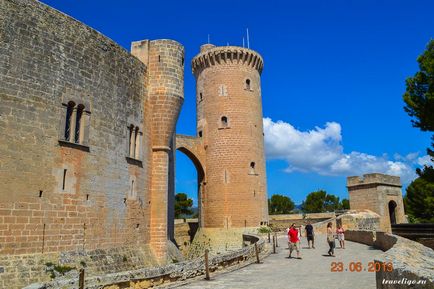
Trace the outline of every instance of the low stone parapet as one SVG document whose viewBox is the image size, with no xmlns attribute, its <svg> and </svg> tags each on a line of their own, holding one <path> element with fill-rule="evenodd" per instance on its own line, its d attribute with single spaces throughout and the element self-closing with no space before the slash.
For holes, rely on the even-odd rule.
<svg viewBox="0 0 434 289">
<path fill-rule="evenodd" d="M 362 230 L 349 230 L 345 231 L 345 238 L 346 240 L 364 244 L 366 245 L 373 246 L 374 244 L 375 237 L 375 233 L 374 231 Z"/>
<path fill-rule="evenodd" d="M 122 272 L 90 277 L 85 279 L 85 288 L 90 289 L 97 289 L 106 288 L 114 289 L 130 287 L 137 288 L 147 288 L 158 285 L 174 282 L 184 282 L 189 279 L 205 275 L 205 262 L 204 258 L 195 258 L 197 259 L 167 265 L 162 267 L 146 268 Z M 223 254 L 209 257 L 209 268 L 210 272 L 229 271 L 248 265 L 256 261 L 255 246 L 253 244 L 243 248 Z M 23 289 L 41 289 L 62 288 L 67 289 L 78 288 L 78 273 L 76 272 L 64 278 L 59 278 L 43 284 L 33 284 Z M 266 247 L 265 242 L 262 238 L 245 234 L 244 238 L 247 242 L 257 240 L 257 245 L 259 253 L 263 257 L 269 253 Z"/>
<path fill-rule="evenodd" d="M 433 250 L 418 243 L 395 235 L 381 232 L 377 232 L 374 246 L 386 251 L 378 257 L 374 261 L 386 264 L 391 263 L 394 270 L 379 270 L 376 274 L 376 279 L 377 289 L 390 289 L 409 288 L 434 289 L 434 252 Z"/>
<path fill-rule="evenodd" d="M 421 244 L 411 240 L 407 239 L 385 232 L 377 232 L 365 230 L 347 230 L 345 234 L 346 240 L 352 241 L 369 245 L 382 250 L 385 252 L 375 259 L 375 263 L 382 264 L 376 272 L 376 279 L 377 289 L 421 288 L 426 289 L 434 289 L 434 251 L 430 248 L 426 247 Z"/>
</svg>

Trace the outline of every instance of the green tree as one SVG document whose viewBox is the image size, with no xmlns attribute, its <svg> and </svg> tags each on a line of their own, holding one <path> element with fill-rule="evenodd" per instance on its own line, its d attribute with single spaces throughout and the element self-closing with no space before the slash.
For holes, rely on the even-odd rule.
<svg viewBox="0 0 434 289">
<path fill-rule="evenodd" d="M 405 104 L 404 110 L 412 117 L 412 125 L 423 131 L 434 132 L 434 40 L 431 40 L 428 44 L 426 49 L 417 59 L 420 71 L 406 80 L 406 91 L 403 97 Z M 411 220 L 418 222 L 434 222 L 434 170 L 433 166 L 425 166 L 422 170 L 417 168 L 416 172 L 420 176 L 410 184 L 407 189 L 407 194 L 404 199 L 405 209 Z M 434 150 L 427 147 L 427 152 L 434 161 Z M 434 134 L 431 138 L 432 142 L 431 146 L 434 147 Z"/>
<path fill-rule="evenodd" d="M 308 194 L 305 200 L 302 204 L 302 208 L 303 212 L 308 213 L 317 213 L 322 212 L 333 211 L 339 209 L 340 207 L 339 197 L 334 195 L 328 194 L 324 190 L 321 190 Z"/>
<path fill-rule="evenodd" d="M 406 189 L 407 194 L 404 198 L 404 202 L 405 210 L 409 217 L 410 221 L 414 222 L 427 223 L 434 223 L 434 170 L 425 167 L 424 170 L 417 169 L 419 177 L 412 182 Z"/>
<path fill-rule="evenodd" d="M 405 105 L 404 109 L 412 118 L 412 125 L 424 131 L 434 132 L 434 40 L 431 40 L 428 44 L 426 49 L 423 54 L 418 57 L 419 69 L 420 69 L 413 77 L 409 77 L 406 81 L 406 91 L 403 97 L 406 105 Z M 428 154 L 432 157 L 434 157 L 434 151 L 428 148 Z M 434 146 L 434 136 L 431 137 L 433 141 L 432 146 Z"/>
<path fill-rule="evenodd" d="M 177 193 L 175 196 L 175 218 L 179 218 L 182 216 L 188 215 L 192 215 L 193 213 L 192 209 L 191 209 L 193 205 L 193 200 L 187 197 L 188 196 L 184 193 Z"/>
<path fill-rule="evenodd" d="M 274 194 L 268 201 L 269 210 L 269 214 L 273 215 L 278 214 L 287 214 L 291 212 L 294 209 L 295 205 L 293 201 L 288 197 L 282 195 Z"/>
<path fill-rule="evenodd" d="M 324 201 L 324 210 L 327 211 L 333 211 L 340 208 L 340 206 L 339 197 L 335 196 L 336 195 L 331 195 L 327 194 Z"/>
<path fill-rule="evenodd" d="M 340 204 L 340 209 L 344 210 L 348 210 L 350 209 L 349 200 L 347 199 L 342 199 L 341 203 Z"/>
</svg>

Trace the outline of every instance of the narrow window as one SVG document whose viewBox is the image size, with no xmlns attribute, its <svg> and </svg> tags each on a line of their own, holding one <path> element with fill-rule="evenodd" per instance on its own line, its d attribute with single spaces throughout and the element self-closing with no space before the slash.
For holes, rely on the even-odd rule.
<svg viewBox="0 0 434 289">
<path fill-rule="evenodd" d="M 202 136 L 202 131 L 199 131 L 198 134 L 201 139 Z"/>
<path fill-rule="evenodd" d="M 77 143 L 81 143 L 82 141 L 81 133 L 82 125 L 82 119 L 84 108 L 84 106 L 80 104 L 77 109 L 77 111 L 75 127 L 74 142 Z"/>
<path fill-rule="evenodd" d="M 139 129 L 137 126 L 135 129 L 134 147 L 134 157 L 135 159 L 139 159 Z"/>
<path fill-rule="evenodd" d="M 184 57 L 182 57 L 181 61 L 181 65 L 184 65 Z"/>
<path fill-rule="evenodd" d="M 203 99 L 203 95 L 201 91 L 200 96 L 200 101 L 204 100 Z"/>
<path fill-rule="evenodd" d="M 227 86 L 223 84 L 222 83 L 219 87 L 219 92 L 218 90 L 219 96 L 227 96 L 228 94 L 227 90 Z"/>
<path fill-rule="evenodd" d="M 71 128 L 71 119 L 75 103 L 71 101 L 71 102 L 68 103 L 67 107 L 65 123 L 64 139 L 68 141 L 70 140 Z"/>
<path fill-rule="evenodd" d="M 86 194 L 86 201 L 90 200 L 89 199 L 89 194 Z"/>
<path fill-rule="evenodd" d="M 130 125 L 129 128 L 129 140 L 128 151 L 128 155 L 129 157 L 133 157 L 133 149 L 134 145 L 133 138 L 133 127 L 134 129 L 133 125 Z"/>
<path fill-rule="evenodd" d="M 228 120 L 226 116 L 222 116 L 224 117 L 221 117 L 221 126 L 225 128 L 228 127 Z"/>
<path fill-rule="evenodd" d="M 63 175 L 63 179 L 62 190 L 65 190 L 66 179 L 67 169 L 64 169 Z"/>
<path fill-rule="evenodd" d="M 251 162 L 250 165 L 250 173 L 249 174 L 255 175 L 256 174 L 255 167 L 255 162 Z"/>
<path fill-rule="evenodd" d="M 41 198 L 43 193 L 43 191 L 41 189 L 39 192 L 39 198 Z"/>
<path fill-rule="evenodd" d="M 128 128 L 128 157 L 139 160 L 140 156 L 140 147 L 141 137 L 142 133 L 139 131 L 139 127 L 135 126 L 132 123 Z"/>
<path fill-rule="evenodd" d="M 161 57 L 162 56 L 158 55 L 158 62 L 161 62 Z"/>
<path fill-rule="evenodd" d="M 130 197 L 133 197 L 134 195 L 134 180 L 132 180 L 131 186 Z"/>
<path fill-rule="evenodd" d="M 246 91 L 247 90 L 251 90 L 251 84 L 250 86 L 251 82 L 250 79 L 246 79 L 245 84 Z"/>
</svg>

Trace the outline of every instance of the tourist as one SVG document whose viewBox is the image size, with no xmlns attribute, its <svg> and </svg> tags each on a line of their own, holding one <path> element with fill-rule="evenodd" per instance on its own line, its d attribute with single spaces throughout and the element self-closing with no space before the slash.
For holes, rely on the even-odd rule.
<svg viewBox="0 0 434 289">
<path fill-rule="evenodd" d="M 335 255 L 334 256 L 335 241 L 332 227 L 332 223 L 330 221 L 327 225 L 327 241 L 329 245 L 329 249 L 328 253 L 329 255 L 334 257 Z"/>
<path fill-rule="evenodd" d="M 314 233 L 313 226 L 312 226 L 310 221 L 308 221 L 306 227 L 305 225 L 306 236 L 307 238 L 309 250 L 311 248 L 315 249 L 314 242 Z"/>
<path fill-rule="evenodd" d="M 298 235 L 297 236 L 299 240 L 299 244 L 301 248 L 302 238 L 302 232 L 301 234 L 302 230 L 302 225 L 298 226 L 300 227 L 296 227 L 297 231 L 298 231 Z"/>
<path fill-rule="evenodd" d="M 286 229 L 287 239 L 288 249 L 290 249 L 290 242 L 289 231 L 291 226 Z"/>
<path fill-rule="evenodd" d="M 291 258 L 291 255 L 294 250 L 298 251 L 297 252 L 297 258 L 300 259 L 301 259 L 300 252 L 300 240 L 298 236 L 299 232 L 300 231 L 295 228 L 295 223 L 293 223 L 290 228 L 288 232 L 288 237 L 290 242 L 289 245 L 289 250 L 290 250 L 289 254 L 289 258 Z"/>
<path fill-rule="evenodd" d="M 341 249 L 345 249 L 344 234 L 344 230 L 342 226 L 340 225 L 339 225 L 336 231 L 338 239 L 340 246 Z"/>
</svg>

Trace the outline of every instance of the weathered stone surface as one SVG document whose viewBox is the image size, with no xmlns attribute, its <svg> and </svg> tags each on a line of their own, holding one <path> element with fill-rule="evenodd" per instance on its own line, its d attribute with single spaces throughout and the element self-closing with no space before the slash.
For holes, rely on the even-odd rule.
<svg viewBox="0 0 434 289">
<path fill-rule="evenodd" d="M 86 288 L 90 289 L 105 288 L 117 289 L 122 288 L 127 284 L 132 288 L 147 288 L 152 285 L 181 281 L 200 276 L 205 274 L 204 259 L 202 255 L 200 258 L 159 267 L 107 274 L 99 276 L 85 278 Z M 215 272 L 225 270 L 230 270 L 254 262 L 256 259 L 254 246 L 252 245 L 240 249 L 217 256 L 211 256 L 209 260 L 209 267 L 211 272 Z M 40 284 L 34 284 L 24 289 L 40 289 L 61 288 L 68 289 L 77 288 L 78 280 L 78 273 L 74 272 L 71 276 L 57 279 L 51 282 Z M 269 252 L 263 239 L 258 238 L 258 248 L 262 258 L 270 253 Z"/>
<path fill-rule="evenodd" d="M 394 235 L 383 233 L 377 233 L 376 239 L 374 245 L 381 246 L 381 249 L 388 250 L 374 260 L 383 263 L 391 263 L 394 269 L 390 272 L 386 270 L 380 270 L 376 275 L 377 289 L 384 289 L 407 288 L 430 288 L 430 289 L 434 288 L 434 250 L 416 242 Z M 404 279 L 402 278 L 412 281 L 418 281 L 425 280 L 427 284 L 411 284 L 405 283 L 400 285 L 386 283 L 382 280 L 394 280 L 399 281 Z"/>
<path fill-rule="evenodd" d="M 364 230 L 375 231 L 379 230 L 380 224 L 380 216 L 374 212 L 367 210 L 356 211 L 354 210 L 350 210 L 344 214 L 337 217 L 328 219 L 321 222 L 316 223 L 312 224 L 316 233 L 320 233 L 325 234 L 326 232 L 328 222 L 332 222 L 334 228 L 336 229 L 336 224 L 339 223 L 342 225 L 345 230 Z"/>
<path fill-rule="evenodd" d="M 86 263 L 89 274 L 132 269 L 167 262 L 167 186 L 169 137 L 173 135 L 183 96 L 184 49 L 178 42 L 170 40 L 142 41 L 133 47 L 133 54 L 142 46 L 146 47 L 146 57 L 134 56 L 105 36 L 60 12 L 34 0 L 0 0 L 0 184 L 0 266 L 4 266 L 4 272 L 0 274 L 0 287 L 19 288 L 33 281 L 45 281 L 50 277 L 44 272 L 45 262 L 76 265 L 82 262 Z"/>
<path fill-rule="evenodd" d="M 256 227 L 268 223 L 268 216 L 262 111 L 260 75 L 263 67 L 262 57 L 256 52 L 250 49 L 231 46 L 217 47 L 208 43 L 201 48 L 201 52 L 192 59 L 192 69 L 196 79 L 196 101 L 197 119 L 196 126 L 197 136 L 193 138 L 184 136 L 177 136 L 177 147 L 190 157 L 198 170 L 198 197 L 201 226 L 207 228 L 229 228 Z"/>
<path fill-rule="evenodd" d="M 380 216 L 380 228 L 382 231 L 391 232 L 391 222 L 400 223 L 406 223 L 407 221 L 404 214 L 404 208 L 402 195 L 400 178 L 398 176 L 394 176 L 376 173 L 366 174 L 361 177 L 355 176 L 347 178 L 347 185 L 351 210 L 370 210 L 376 213 Z"/>
</svg>

